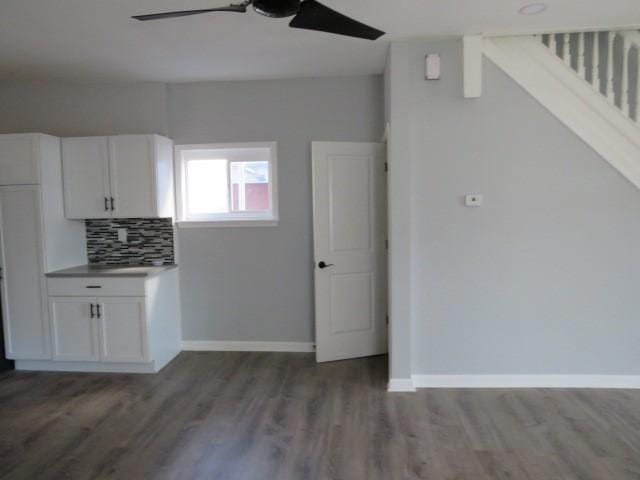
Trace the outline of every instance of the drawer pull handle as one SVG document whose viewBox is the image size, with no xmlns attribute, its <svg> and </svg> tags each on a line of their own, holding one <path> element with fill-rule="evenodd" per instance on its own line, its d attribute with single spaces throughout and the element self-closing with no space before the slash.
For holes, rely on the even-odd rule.
<svg viewBox="0 0 640 480">
<path fill-rule="evenodd" d="M 90 285 L 85 287 L 88 289 L 98 289 L 102 288 L 102 286 Z"/>
</svg>

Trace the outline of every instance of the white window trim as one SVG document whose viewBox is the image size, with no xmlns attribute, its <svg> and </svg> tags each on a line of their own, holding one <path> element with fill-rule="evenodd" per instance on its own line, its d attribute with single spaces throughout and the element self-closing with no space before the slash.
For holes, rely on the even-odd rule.
<svg viewBox="0 0 640 480">
<path fill-rule="evenodd" d="M 278 193 L 277 142 L 247 142 L 245 143 L 230 143 L 198 144 L 176 145 L 174 158 L 176 190 L 177 224 L 179 228 L 208 228 L 231 227 L 256 227 L 277 226 L 279 222 Z M 182 152 L 190 150 L 225 149 L 235 149 L 238 148 L 268 148 L 270 152 L 270 182 L 272 215 L 262 217 L 249 214 L 220 214 L 219 220 L 189 220 L 186 216 L 186 204 L 185 200 L 186 186 L 185 164 L 182 160 Z M 240 220 L 241 215 L 246 217 Z"/>
</svg>

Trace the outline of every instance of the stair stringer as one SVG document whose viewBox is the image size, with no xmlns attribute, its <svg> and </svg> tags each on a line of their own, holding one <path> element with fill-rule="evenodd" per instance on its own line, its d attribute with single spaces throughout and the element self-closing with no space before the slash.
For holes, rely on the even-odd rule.
<svg viewBox="0 0 640 480">
<path fill-rule="evenodd" d="M 484 54 L 594 150 L 627 179 L 640 189 L 640 128 L 632 121 L 626 117 L 599 92 L 594 89 L 538 40 L 532 37 L 504 37 L 500 38 L 484 38 L 483 43 Z"/>
</svg>

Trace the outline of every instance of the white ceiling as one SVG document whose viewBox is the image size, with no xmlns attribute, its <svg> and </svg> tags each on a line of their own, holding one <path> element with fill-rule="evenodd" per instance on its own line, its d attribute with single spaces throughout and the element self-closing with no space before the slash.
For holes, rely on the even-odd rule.
<svg viewBox="0 0 640 480">
<path fill-rule="evenodd" d="M 539 0 L 322 0 L 325 5 L 389 33 L 376 42 L 288 28 L 288 19 L 269 19 L 251 11 L 245 14 L 219 13 L 144 23 L 130 19 L 131 15 L 186 9 L 206 8 L 229 4 L 224 0 L 0 0 L 0 78 L 18 78 L 117 81 L 186 81 L 368 74 L 382 72 L 389 39 L 454 35 L 469 33 L 513 33 L 588 27 L 623 27 L 640 25 L 640 0 L 548 0 L 550 10 L 539 16 L 522 16 L 517 13 L 522 5 Z"/>
</svg>

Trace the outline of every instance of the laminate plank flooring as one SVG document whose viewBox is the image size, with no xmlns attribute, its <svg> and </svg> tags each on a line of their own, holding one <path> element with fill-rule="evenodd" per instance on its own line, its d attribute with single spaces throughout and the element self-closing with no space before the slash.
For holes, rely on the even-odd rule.
<svg viewBox="0 0 640 480">
<path fill-rule="evenodd" d="M 640 391 L 612 390 L 422 390 L 416 393 L 387 394 L 387 357 L 376 357 L 318 365 L 311 354 L 269 353 L 184 353 L 157 375 L 144 375 L 11 372 L 0 375 L 0 479 L 146 479 L 287 480 L 324 479 L 362 480 L 445 479 L 619 480 L 640 479 Z"/>
</svg>

